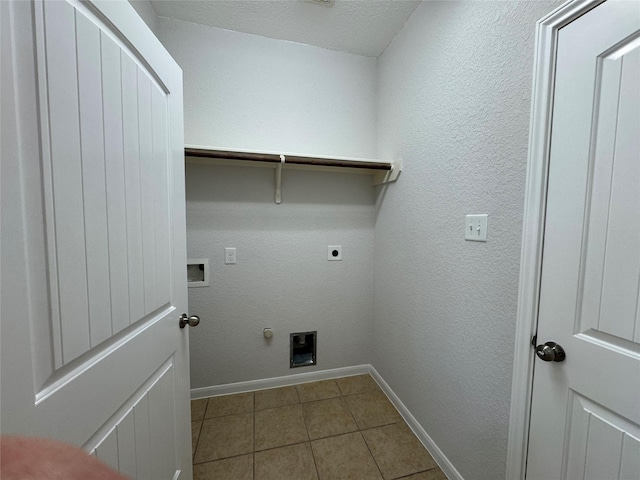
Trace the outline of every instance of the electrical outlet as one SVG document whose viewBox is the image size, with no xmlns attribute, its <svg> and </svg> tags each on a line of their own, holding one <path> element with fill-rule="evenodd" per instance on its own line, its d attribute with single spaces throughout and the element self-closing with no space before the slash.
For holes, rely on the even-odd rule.
<svg viewBox="0 0 640 480">
<path fill-rule="evenodd" d="M 331 261 L 341 261 L 342 259 L 342 246 L 340 245 L 329 245 L 328 248 L 328 260 Z"/>
<path fill-rule="evenodd" d="M 236 248 L 234 247 L 229 247 L 225 248 L 225 264 L 236 264 Z"/>
<path fill-rule="evenodd" d="M 484 242 L 487 242 L 488 219 L 488 214 L 476 214 L 472 215 L 466 215 L 465 228 L 465 240 Z"/>
</svg>

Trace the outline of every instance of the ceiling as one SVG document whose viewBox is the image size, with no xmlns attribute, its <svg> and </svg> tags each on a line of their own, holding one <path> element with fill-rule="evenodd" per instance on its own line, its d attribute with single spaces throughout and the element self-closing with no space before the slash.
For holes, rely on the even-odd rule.
<svg viewBox="0 0 640 480">
<path fill-rule="evenodd" d="M 378 57 L 394 37 L 420 2 L 420 0 L 332 0 L 328 5 L 311 0 L 150 0 L 156 12 L 161 16 L 215 27 L 301 43 L 372 57 Z"/>
</svg>

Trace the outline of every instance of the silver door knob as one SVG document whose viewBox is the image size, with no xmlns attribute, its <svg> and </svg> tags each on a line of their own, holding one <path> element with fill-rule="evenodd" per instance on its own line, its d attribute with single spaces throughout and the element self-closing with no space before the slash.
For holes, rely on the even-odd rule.
<svg viewBox="0 0 640 480">
<path fill-rule="evenodd" d="M 180 318 L 179 320 L 179 324 L 180 328 L 183 328 L 188 325 L 192 327 L 193 327 L 197 326 L 200 322 L 200 320 L 199 316 L 195 315 L 187 316 L 188 315 L 183 313 Z"/>
<path fill-rule="evenodd" d="M 547 342 L 543 345 L 538 345 L 535 350 L 537 355 L 541 360 L 550 362 L 552 361 L 557 362 L 561 362 L 565 360 L 566 356 L 564 349 L 561 346 L 554 342 Z"/>
</svg>

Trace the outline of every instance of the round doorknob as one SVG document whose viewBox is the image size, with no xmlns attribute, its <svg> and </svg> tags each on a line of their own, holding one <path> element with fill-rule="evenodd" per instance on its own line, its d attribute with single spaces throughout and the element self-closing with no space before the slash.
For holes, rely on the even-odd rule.
<svg viewBox="0 0 640 480">
<path fill-rule="evenodd" d="M 200 322 L 200 320 L 199 316 L 195 315 L 187 316 L 187 314 L 182 314 L 180 318 L 179 323 L 180 328 L 184 328 L 187 325 L 193 327 L 197 326 Z"/>
<path fill-rule="evenodd" d="M 538 345 L 535 350 L 537 355 L 541 360 L 550 362 L 552 361 L 557 362 L 561 362 L 565 360 L 566 356 L 564 349 L 561 346 L 554 342 L 547 342 L 543 345 Z"/>
</svg>

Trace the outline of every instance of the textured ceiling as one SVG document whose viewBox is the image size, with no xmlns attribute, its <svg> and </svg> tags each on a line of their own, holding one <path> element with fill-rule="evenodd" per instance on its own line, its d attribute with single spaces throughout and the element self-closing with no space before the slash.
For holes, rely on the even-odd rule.
<svg viewBox="0 0 640 480">
<path fill-rule="evenodd" d="M 373 57 L 380 55 L 391 41 L 421 0 L 334 0 L 328 5 L 306 0 L 151 0 L 153 7 L 160 16 L 268 37 L 296 42 Z"/>
</svg>

